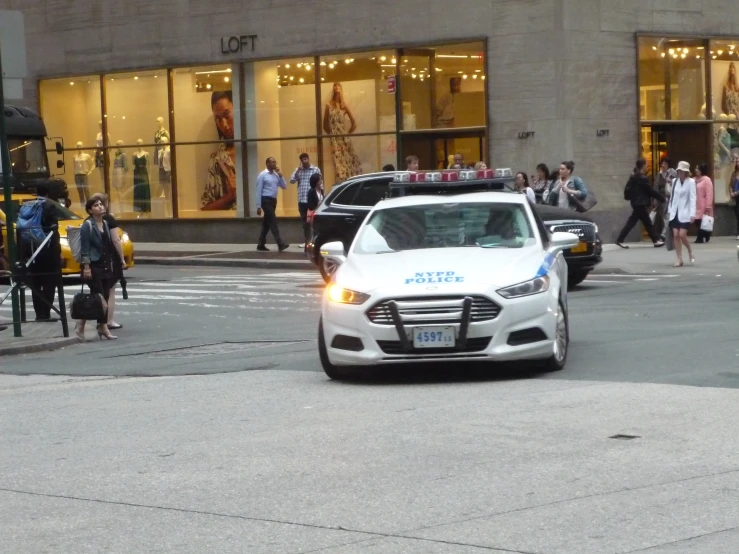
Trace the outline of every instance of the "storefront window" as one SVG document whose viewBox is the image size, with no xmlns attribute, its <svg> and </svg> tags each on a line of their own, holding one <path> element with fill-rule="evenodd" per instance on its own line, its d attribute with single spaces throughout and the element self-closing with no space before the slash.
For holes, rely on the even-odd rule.
<svg viewBox="0 0 739 554">
<path fill-rule="evenodd" d="M 639 38 L 639 70 L 640 114 L 641 120 L 694 120 L 710 118 L 706 113 L 705 95 L 706 42 L 701 40 L 655 38 Z"/>
<path fill-rule="evenodd" d="M 235 217 L 242 187 L 241 148 L 236 141 L 241 139 L 237 66 L 224 65 L 207 67 L 179 68 L 173 71 L 173 105 L 175 126 L 174 147 L 177 180 L 178 212 L 180 218 L 207 217 Z"/>
<path fill-rule="evenodd" d="M 739 39 L 733 40 L 711 41 L 710 52 L 711 62 L 713 119 L 728 122 L 736 122 L 739 118 Z"/>
<path fill-rule="evenodd" d="M 403 130 L 486 126 L 485 108 L 486 104 L 485 85 L 484 44 L 480 42 L 415 49 L 401 49 L 400 71 L 403 108 Z"/>
<path fill-rule="evenodd" d="M 316 135 L 315 74 L 314 57 L 306 58 L 260 62 L 248 64 L 245 70 L 245 104 L 247 123 L 247 137 L 254 139 L 311 136 Z"/>
<path fill-rule="evenodd" d="M 65 175 L 74 209 L 83 209 L 86 198 L 95 193 L 104 191 L 103 152 L 98 146 L 102 146 L 102 125 L 100 77 L 96 75 L 41 81 L 39 85 L 40 95 L 40 111 L 50 137 L 61 137 L 65 148 L 64 158 L 66 166 Z"/>
<path fill-rule="evenodd" d="M 397 147 L 395 134 L 383 134 L 364 136 L 334 138 L 323 138 L 324 177 L 327 192 L 334 184 L 342 182 L 351 176 L 367 173 L 380 172 L 385 165 L 390 164 L 397 167 Z"/>
</svg>

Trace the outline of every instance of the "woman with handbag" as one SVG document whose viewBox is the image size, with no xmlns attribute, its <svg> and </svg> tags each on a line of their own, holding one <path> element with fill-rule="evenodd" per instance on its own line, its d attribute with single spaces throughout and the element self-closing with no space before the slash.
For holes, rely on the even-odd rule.
<svg viewBox="0 0 739 554">
<path fill-rule="evenodd" d="M 313 215 L 323 199 L 323 183 L 322 176 L 318 173 L 310 176 L 310 189 L 308 192 L 307 200 L 308 218 L 308 222 L 312 224 Z"/>
<path fill-rule="evenodd" d="M 711 228 L 714 216 L 714 185 L 708 174 L 708 165 L 704 163 L 696 165 L 696 213 L 695 222 L 697 226 L 697 236 L 695 244 L 708 243 L 711 237 L 712 232 L 706 229 Z M 709 216 L 710 220 L 704 221 L 704 216 Z M 711 225 L 708 225 L 708 221 L 711 221 Z"/>
<path fill-rule="evenodd" d="M 574 166 L 574 162 L 570 161 L 565 161 L 560 164 L 559 179 L 551 188 L 548 198 L 548 202 L 550 205 L 581 212 L 586 211 L 583 202 L 589 194 L 582 180 L 578 177 L 573 177 Z"/>
<path fill-rule="evenodd" d="M 668 213 L 669 227 L 672 231 L 677 260 L 673 267 L 680 267 L 684 265 L 682 257 L 682 246 L 687 249 L 691 264 L 695 264 L 695 258 L 687 236 L 687 230 L 695 220 L 696 212 L 696 183 L 690 176 L 690 164 L 685 161 L 680 161 L 677 168 L 677 178 L 673 180 L 670 201 L 668 205 Z"/>
<path fill-rule="evenodd" d="M 88 312 L 96 312 L 81 314 L 87 317 L 94 316 L 97 320 L 97 333 L 100 339 L 104 338 L 110 340 L 118 339 L 110 333 L 107 324 L 107 301 L 114 278 L 112 259 L 114 250 L 109 227 L 103 218 L 106 213 L 105 205 L 99 196 L 94 196 L 86 202 L 86 211 L 90 215 L 81 226 L 80 231 L 82 278 L 87 283 L 93 297 L 99 298 L 99 303 L 95 309 L 84 310 Z M 85 341 L 84 332 L 86 319 L 80 317 L 76 327 L 77 337 L 81 340 Z M 84 295 L 77 295 L 73 304 L 73 312 L 75 308 L 74 303 Z M 93 304 L 86 302 L 86 306 L 90 308 Z"/>
</svg>

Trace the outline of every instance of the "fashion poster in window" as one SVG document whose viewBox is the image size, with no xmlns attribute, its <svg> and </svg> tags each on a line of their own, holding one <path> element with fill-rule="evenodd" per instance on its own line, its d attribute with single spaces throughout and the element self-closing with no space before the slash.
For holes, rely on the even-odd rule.
<svg viewBox="0 0 739 554">
<path fill-rule="evenodd" d="M 375 92 L 377 85 L 375 80 L 361 80 L 330 83 L 325 83 L 321 86 L 323 134 L 331 137 L 329 141 L 324 141 L 324 158 L 327 162 L 326 177 L 330 182 L 340 182 L 359 174 L 377 170 L 377 140 L 365 140 L 370 137 L 353 137 L 354 134 L 374 133 L 378 130 L 376 98 Z"/>
</svg>

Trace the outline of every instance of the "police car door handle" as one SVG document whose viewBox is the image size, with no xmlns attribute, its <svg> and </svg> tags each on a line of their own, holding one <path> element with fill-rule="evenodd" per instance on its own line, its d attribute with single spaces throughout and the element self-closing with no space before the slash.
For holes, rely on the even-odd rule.
<svg viewBox="0 0 739 554">
<path fill-rule="evenodd" d="M 344 221 L 348 223 L 352 223 L 356 222 L 356 218 L 354 217 L 346 217 L 345 216 Z"/>
</svg>

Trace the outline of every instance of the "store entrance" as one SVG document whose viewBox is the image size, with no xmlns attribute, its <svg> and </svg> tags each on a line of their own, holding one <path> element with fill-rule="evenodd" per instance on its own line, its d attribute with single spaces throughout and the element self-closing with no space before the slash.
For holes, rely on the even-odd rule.
<svg viewBox="0 0 739 554">
<path fill-rule="evenodd" d="M 642 154 L 647 160 L 651 168 L 651 178 L 655 177 L 659 171 L 660 161 L 666 156 L 670 158 L 673 169 L 681 161 L 688 161 L 693 169 L 698 163 L 707 163 L 711 168 L 713 160 L 711 153 L 711 126 L 698 124 L 676 125 L 665 124 L 647 126 L 642 128 Z"/>
<path fill-rule="evenodd" d="M 472 165 L 479 161 L 486 161 L 487 142 L 484 130 L 461 132 L 457 130 L 449 131 L 438 130 L 434 131 L 417 131 L 401 133 L 401 150 L 400 169 L 405 169 L 405 157 L 412 155 L 419 157 L 419 169 L 446 169 L 452 162 L 455 153 L 460 153 L 464 156 L 465 164 Z"/>
</svg>

